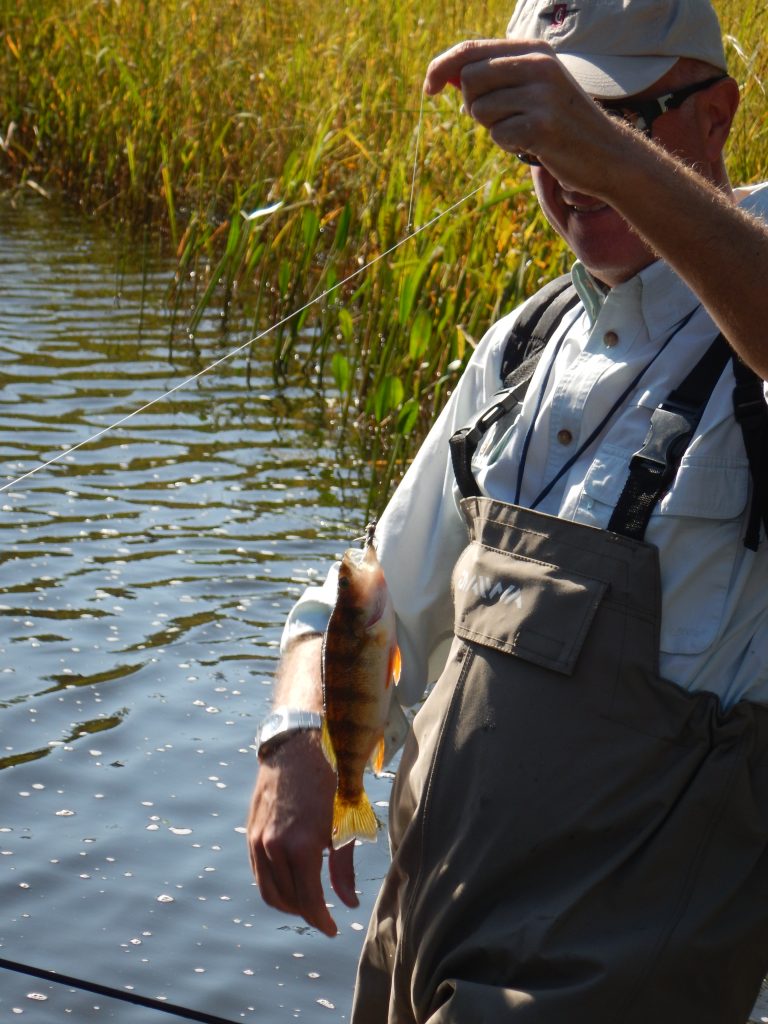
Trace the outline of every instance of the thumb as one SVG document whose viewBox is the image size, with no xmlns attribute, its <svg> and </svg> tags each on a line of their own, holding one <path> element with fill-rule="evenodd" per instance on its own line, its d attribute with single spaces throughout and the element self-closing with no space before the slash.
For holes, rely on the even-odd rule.
<svg viewBox="0 0 768 1024">
<path fill-rule="evenodd" d="M 342 901 L 349 907 L 356 907 L 360 904 L 355 891 L 354 855 L 355 843 L 353 841 L 338 849 L 330 848 L 329 859 L 329 873 L 332 887 Z"/>
</svg>

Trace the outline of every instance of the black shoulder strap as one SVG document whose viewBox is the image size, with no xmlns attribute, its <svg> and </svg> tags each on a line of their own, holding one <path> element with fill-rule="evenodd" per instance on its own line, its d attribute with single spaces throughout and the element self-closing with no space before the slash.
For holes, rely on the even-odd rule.
<svg viewBox="0 0 768 1024">
<path fill-rule="evenodd" d="M 493 401 L 478 415 L 474 423 L 455 432 L 450 439 L 450 451 L 457 484 L 463 497 L 477 496 L 481 493 L 471 469 L 471 460 L 483 435 L 498 419 L 507 414 L 523 399 L 539 358 L 544 347 L 565 313 L 579 301 L 569 274 L 565 274 L 549 283 L 533 296 L 515 322 L 506 340 L 500 373 L 503 395 L 494 397 Z"/>
<path fill-rule="evenodd" d="M 527 373 L 529 380 L 541 352 L 565 313 L 577 304 L 578 296 L 569 274 L 565 274 L 550 282 L 532 297 L 516 320 L 507 338 L 500 370 L 500 375 L 503 387 L 510 388 L 521 382 Z"/>
<path fill-rule="evenodd" d="M 493 424 L 513 410 L 521 402 L 527 388 L 528 381 L 524 381 L 520 386 L 503 391 L 501 397 L 495 396 L 491 404 L 485 407 L 472 424 L 456 431 L 449 439 L 449 447 L 455 479 L 461 495 L 465 498 L 479 496 L 481 491 L 472 471 L 472 459 L 483 436 Z"/>
<path fill-rule="evenodd" d="M 653 412 L 648 433 L 642 448 L 633 455 L 629 464 L 629 474 L 608 525 L 608 530 L 639 540 L 643 539 L 653 510 L 674 479 L 685 451 L 694 435 L 705 408 L 728 362 L 731 350 L 722 334 L 718 335 L 685 379 Z"/>
<path fill-rule="evenodd" d="M 733 393 L 734 416 L 741 428 L 752 481 L 752 497 L 744 545 L 751 550 L 758 550 L 761 520 L 768 535 L 768 412 L 762 379 L 733 353 L 732 364 L 736 383 Z"/>
</svg>

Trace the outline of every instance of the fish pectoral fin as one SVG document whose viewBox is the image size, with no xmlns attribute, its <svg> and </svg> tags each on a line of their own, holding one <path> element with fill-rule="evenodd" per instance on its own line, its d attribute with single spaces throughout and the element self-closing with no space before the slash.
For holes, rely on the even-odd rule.
<svg viewBox="0 0 768 1024">
<path fill-rule="evenodd" d="M 334 802 L 332 834 L 332 844 L 334 849 L 338 849 L 355 839 L 367 840 L 375 842 L 380 824 L 365 792 L 363 790 L 358 799 L 351 801 L 341 798 L 337 792 Z"/>
<path fill-rule="evenodd" d="M 395 643 L 391 657 L 391 661 L 387 685 L 388 687 L 393 678 L 396 684 L 399 682 L 401 674 L 402 663 L 401 654 L 399 646 Z"/>
<path fill-rule="evenodd" d="M 326 717 L 323 715 L 321 727 L 321 746 L 324 754 L 332 769 L 337 772 L 337 759 L 335 751 L 328 727 Z"/>
<path fill-rule="evenodd" d="M 386 745 L 384 736 L 382 735 L 375 746 L 370 758 L 369 762 L 373 770 L 377 775 L 381 773 L 385 762 Z"/>
</svg>

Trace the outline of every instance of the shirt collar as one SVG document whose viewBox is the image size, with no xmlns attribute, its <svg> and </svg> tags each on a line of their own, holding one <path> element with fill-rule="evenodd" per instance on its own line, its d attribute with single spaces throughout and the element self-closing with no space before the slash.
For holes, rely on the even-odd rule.
<svg viewBox="0 0 768 1024">
<path fill-rule="evenodd" d="M 606 286 L 596 280 L 588 271 L 581 261 L 577 260 L 571 268 L 571 275 L 574 286 L 592 324 L 597 320 L 608 290 Z"/>
<path fill-rule="evenodd" d="M 593 326 L 606 304 L 626 313 L 634 308 L 644 320 L 651 338 L 666 332 L 682 317 L 698 304 L 698 300 L 688 286 L 661 260 L 654 261 L 629 280 L 613 288 L 609 288 L 596 280 L 578 259 L 571 269 L 572 280 L 590 321 Z"/>
</svg>

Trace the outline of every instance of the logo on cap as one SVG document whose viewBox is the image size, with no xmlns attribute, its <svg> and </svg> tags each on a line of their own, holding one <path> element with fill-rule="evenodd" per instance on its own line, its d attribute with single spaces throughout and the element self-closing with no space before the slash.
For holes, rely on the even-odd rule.
<svg viewBox="0 0 768 1024">
<path fill-rule="evenodd" d="M 554 4 L 551 9 L 540 12 L 539 16 L 548 21 L 551 27 L 556 28 L 563 25 L 568 14 L 574 14 L 578 12 L 578 8 L 574 6 L 570 8 L 567 2 L 560 2 Z"/>
</svg>

